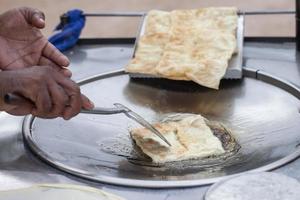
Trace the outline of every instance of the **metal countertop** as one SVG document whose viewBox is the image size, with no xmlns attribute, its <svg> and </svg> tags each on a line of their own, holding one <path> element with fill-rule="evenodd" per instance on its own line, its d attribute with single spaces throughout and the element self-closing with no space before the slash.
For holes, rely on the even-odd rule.
<svg viewBox="0 0 300 200">
<path fill-rule="evenodd" d="M 107 191 L 121 196 L 128 199 L 135 200 L 143 198 L 145 200 L 154 198 L 158 200 L 175 199 L 183 199 L 198 200 L 202 198 L 209 186 L 180 189 L 150 189 L 123 187 L 93 182 L 78 178 L 55 169 L 36 158 L 23 144 L 21 132 L 23 117 L 16 117 L 10 116 L 4 113 L 0 113 L 0 120 L 1 124 L 0 131 L 0 180 L 1 190 L 15 188 L 38 183 L 68 183 L 88 185 L 98 188 L 102 188 Z M 114 45 L 107 40 L 102 43 L 99 39 L 96 44 L 87 45 L 82 43 L 66 53 L 71 60 L 71 68 L 74 80 L 79 80 L 97 74 L 123 68 L 131 57 L 133 50 L 133 43 L 124 39 L 121 45 L 113 40 Z M 300 79 L 299 56 L 295 51 L 295 43 L 291 42 L 265 42 L 261 41 L 257 42 L 253 41 L 245 42 L 244 53 L 244 66 L 262 70 L 281 78 L 286 79 L 300 88 Z M 300 158 L 280 168 L 272 171 L 292 176 L 300 181 Z"/>
</svg>

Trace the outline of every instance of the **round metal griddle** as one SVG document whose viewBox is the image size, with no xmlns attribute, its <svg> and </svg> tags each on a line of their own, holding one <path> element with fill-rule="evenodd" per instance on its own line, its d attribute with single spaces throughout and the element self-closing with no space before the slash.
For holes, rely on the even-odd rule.
<svg viewBox="0 0 300 200">
<path fill-rule="evenodd" d="M 156 166 L 149 163 L 140 161 L 133 150 L 128 130 L 138 125 L 128 119 L 123 115 L 94 115 L 80 114 L 68 122 L 61 119 L 47 120 L 27 116 L 24 121 L 23 130 L 25 141 L 34 154 L 54 167 L 74 175 L 92 180 L 120 185 L 157 188 L 176 187 L 186 187 L 213 183 L 229 176 L 249 171 L 267 171 L 281 166 L 298 157 L 300 153 L 298 146 L 300 142 L 300 116 L 299 112 L 300 104 L 300 93 L 297 88 L 284 81 L 259 71 L 244 69 L 243 73 L 245 77 L 241 80 L 223 80 L 219 91 L 205 88 L 191 82 L 163 80 L 159 79 L 131 79 L 123 70 L 94 76 L 80 82 L 82 91 L 94 101 L 96 106 L 110 107 L 117 102 L 124 104 L 144 117 L 151 122 L 156 122 L 171 113 L 199 113 L 209 119 L 221 122 L 229 128 L 241 147 L 237 153 L 228 158 L 218 160 L 218 162 L 194 163 L 181 162 L 166 166 Z"/>
</svg>

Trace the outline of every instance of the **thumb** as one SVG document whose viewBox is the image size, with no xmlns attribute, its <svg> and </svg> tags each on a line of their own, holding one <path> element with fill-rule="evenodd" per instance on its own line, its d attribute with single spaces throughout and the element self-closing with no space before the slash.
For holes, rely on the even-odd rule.
<svg viewBox="0 0 300 200">
<path fill-rule="evenodd" d="M 23 7 L 19 8 L 20 13 L 21 12 L 28 24 L 30 24 L 35 27 L 38 28 L 44 28 L 45 26 L 45 17 L 44 13 L 36 9 L 28 7 Z"/>
</svg>

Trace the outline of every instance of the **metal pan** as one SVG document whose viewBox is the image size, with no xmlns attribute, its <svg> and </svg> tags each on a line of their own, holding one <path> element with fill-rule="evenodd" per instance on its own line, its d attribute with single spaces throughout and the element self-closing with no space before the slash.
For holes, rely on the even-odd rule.
<svg viewBox="0 0 300 200">
<path fill-rule="evenodd" d="M 200 113 L 209 119 L 221 122 L 231 129 L 233 135 L 241 147 L 237 154 L 231 157 L 214 162 L 181 164 L 162 166 L 147 165 L 146 162 L 136 162 L 141 158 L 134 149 L 129 136 L 128 129 L 138 126 L 122 115 L 109 116 L 81 115 L 67 122 L 60 119 L 50 120 L 45 120 L 27 116 L 23 124 L 23 130 L 24 140 L 33 153 L 46 162 L 54 167 L 74 175 L 96 181 L 128 186 L 157 188 L 178 187 L 188 187 L 213 183 L 229 176 L 250 171 L 265 171 L 280 167 L 298 157 L 300 153 L 299 145 L 300 137 L 299 90 L 291 84 L 259 71 L 245 69 L 243 73 L 245 78 L 241 80 L 223 80 L 219 91 L 209 89 L 190 82 L 182 82 L 158 79 L 151 81 L 133 80 L 123 71 L 100 74 L 89 79 L 81 81 L 81 90 L 100 106 L 110 107 L 116 100 L 130 107 L 145 116 L 148 121 L 153 122 L 160 120 L 170 113 Z"/>
</svg>

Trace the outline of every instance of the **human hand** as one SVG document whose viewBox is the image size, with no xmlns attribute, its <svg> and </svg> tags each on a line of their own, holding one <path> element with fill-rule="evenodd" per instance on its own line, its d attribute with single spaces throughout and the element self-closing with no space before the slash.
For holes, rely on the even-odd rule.
<svg viewBox="0 0 300 200">
<path fill-rule="evenodd" d="M 70 79 L 48 66 L 35 66 L 30 68 L 0 72 L 0 95 L 2 102 L 0 102 L 0 109 L 14 115 L 24 115 L 31 114 L 38 117 L 45 118 L 51 118 L 62 117 L 65 119 L 70 119 L 80 112 L 81 108 L 88 109 L 93 109 L 93 103 L 88 98 L 81 94 L 79 86 Z M 17 94 L 28 100 L 19 105 L 8 105 L 3 101 L 4 95 L 10 93 Z"/>
<path fill-rule="evenodd" d="M 46 37 L 44 37 L 40 30 L 45 27 L 45 16 L 41 11 L 31 8 L 23 7 L 10 10 L 0 15 L 0 70 L 6 70 L 17 69 L 29 67 L 37 65 L 42 66 L 50 66 L 60 71 L 65 75 L 71 77 L 71 72 L 65 68 L 69 65 L 69 59 L 65 56 L 50 43 L 48 41 Z"/>
</svg>

